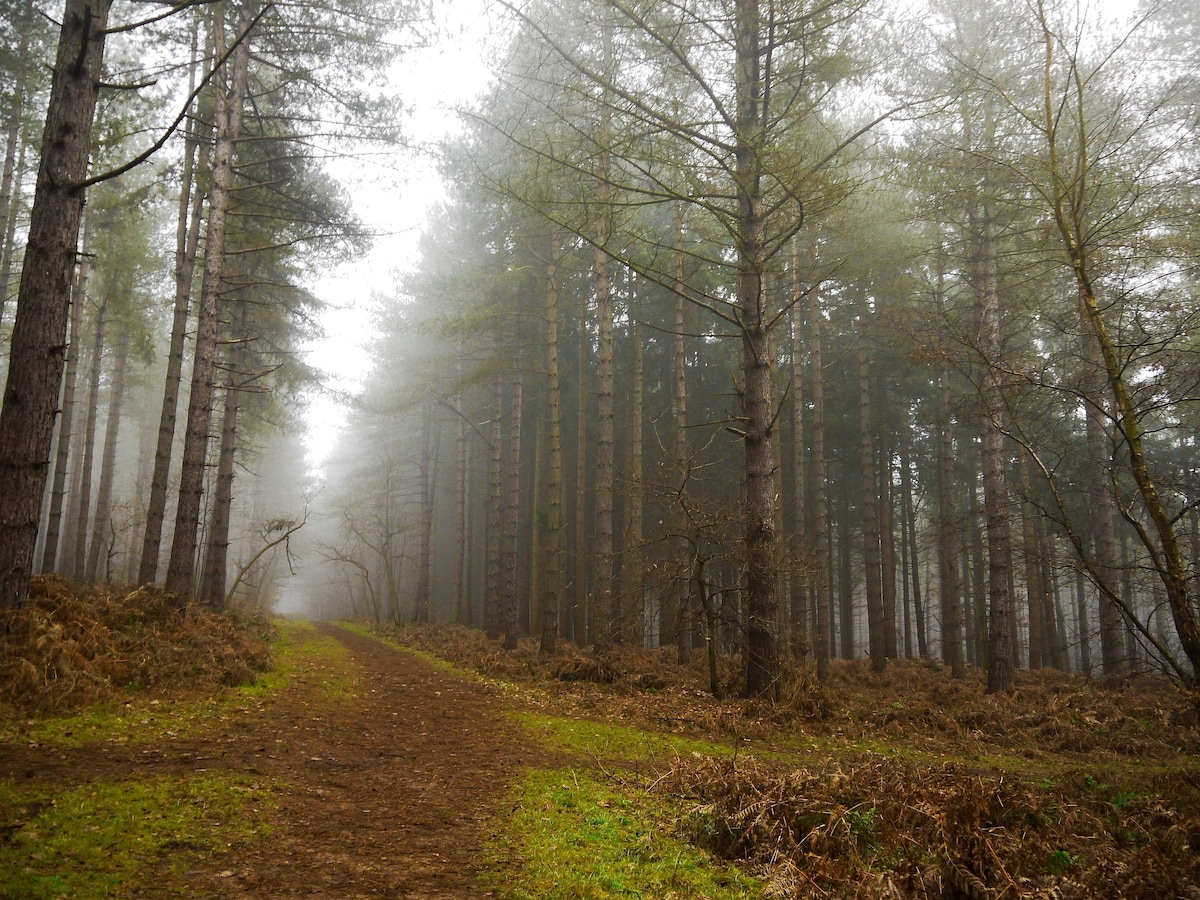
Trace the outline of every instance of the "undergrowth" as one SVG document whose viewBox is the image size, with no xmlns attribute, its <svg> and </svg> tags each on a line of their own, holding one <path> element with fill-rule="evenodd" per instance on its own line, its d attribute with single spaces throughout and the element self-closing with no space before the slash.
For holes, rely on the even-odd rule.
<svg viewBox="0 0 1200 900">
<path fill-rule="evenodd" d="M 250 684 L 273 665 L 268 640 L 270 629 L 263 621 L 217 614 L 197 606 L 181 612 L 172 596 L 150 585 L 127 591 L 99 585 L 74 585 L 57 576 L 35 576 L 25 607 L 0 613 L 0 707 L 21 715 L 69 712 L 104 701 L 119 700 L 149 692 Z"/>
<path fill-rule="evenodd" d="M 571 647 L 543 659 L 530 639 L 510 653 L 478 632 L 447 625 L 403 629 L 392 638 L 493 680 L 525 685 L 521 696 L 533 711 L 517 714 L 527 731 L 553 750 L 594 759 L 583 789 L 561 771 L 536 774 L 523 788 L 509 849 L 533 869 L 514 896 L 670 896 L 677 884 L 628 885 L 607 846 L 637 855 L 647 828 L 647 811 L 660 804 L 655 827 L 763 878 L 763 897 L 960 897 L 969 898 L 1200 897 L 1200 695 L 1150 675 L 1103 683 L 1054 672 L 1022 673 L 1012 694 L 987 695 L 980 672 L 958 681 L 934 663 L 893 662 L 881 676 L 863 662 L 835 661 L 831 681 L 821 685 L 803 665 L 785 669 L 781 703 L 715 699 L 707 693 L 702 661 L 679 667 L 670 652 L 614 649 L 597 658 Z M 550 894 L 556 857 L 569 872 L 571 889 Z M 724 660 L 724 683 L 735 686 L 735 660 Z M 612 826 L 614 808 L 633 830 Z M 703 892 L 692 896 L 745 896 Z M 587 841 L 574 843 L 578 827 Z"/>
</svg>

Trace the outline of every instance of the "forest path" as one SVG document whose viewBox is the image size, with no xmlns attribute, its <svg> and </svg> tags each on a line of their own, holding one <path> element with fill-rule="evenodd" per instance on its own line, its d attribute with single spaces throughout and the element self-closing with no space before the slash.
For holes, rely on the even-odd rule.
<svg viewBox="0 0 1200 900">
<path fill-rule="evenodd" d="M 246 734 L 249 745 L 282 747 L 261 769 L 286 783 L 267 838 L 247 846 L 239 858 L 223 859 L 224 873 L 206 873 L 204 887 L 224 896 L 282 897 L 317 894 L 336 897 L 457 898 L 490 896 L 477 882 L 487 823 L 500 809 L 512 781 L 531 760 L 527 745 L 485 689 L 415 656 L 338 627 L 322 623 L 316 629 L 345 646 L 355 673 L 354 697 L 317 709 L 291 691 L 272 706 L 262 734 Z"/>
<path fill-rule="evenodd" d="M 255 833 L 216 852 L 197 852 L 180 873 L 168 854 L 151 870 L 143 870 L 130 897 L 277 898 L 304 896 L 454 900 L 494 895 L 478 880 L 484 861 L 480 853 L 514 783 L 527 768 L 545 762 L 489 689 L 407 652 L 331 624 L 288 626 L 288 678 L 280 690 L 257 697 L 246 695 L 223 713 L 186 722 L 185 704 L 153 706 L 157 739 L 95 742 L 72 748 L 14 744 L 0 748 L 0 778 L 55 785 L 58 790 L 101 781 L 118 782 L 162 776 L 184 779 L 206 773 L 260 779 L 272 802 L 249 811 Z"/>
</svg>

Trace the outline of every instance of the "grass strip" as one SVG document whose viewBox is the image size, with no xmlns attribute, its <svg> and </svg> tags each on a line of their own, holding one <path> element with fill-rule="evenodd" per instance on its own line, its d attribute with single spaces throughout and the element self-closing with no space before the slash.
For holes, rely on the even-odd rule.
<svg viewBox="0 0 1200 900">
<path fill-rule="evenodd" d="M 531 771 L 516 791 L 516 807 L 503 835 L 491 844 L 485 853 L 492 873 L 486 877 L 489 887 L 510 900 L 601 900 L 608 898 L 708 898 L 712 900 L 761 897 L 762 883 L 731 866 L 720 865 L 702 851 L 675 837 L 669 809 L 660 798 L 647 798 L 638 786 L 622 784 L 573 769 Z"/>
<path fill-rule="evenodd" d="M 204 774 L 183 779 L 165 776 L 132 781 L 96 782 L 63 791 L 0 781 L 0 828 L 7 833 L 7 840 L 0 841 L 0 897 L 27 900 L 68 897 L 78 900 L 132 895 L 139 888 L 159 893 L 162 875 L 183 875 L 203 860 L 207 868 L 235 843 L 253 839 L 264 832 L 264 813 L 273 803 L 274 786 L 269 780 L 227 775 Z"/>
</svg>

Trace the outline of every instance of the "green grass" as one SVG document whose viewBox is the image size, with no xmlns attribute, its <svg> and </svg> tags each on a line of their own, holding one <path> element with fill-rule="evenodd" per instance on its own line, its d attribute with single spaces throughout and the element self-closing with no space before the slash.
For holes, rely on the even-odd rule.
<svg viewBox="0 0 1200 900">
<path fill-rule="evenodd" d="M 99 782 L 64 791 L 0 781 L 0 827 L 8 836 L 0 842 L 0 897 L 27 900 L 65 897 L 81 900 L 129 895 L 139 887 L 161 896 L 163 875 L 181 876 L 201 859 L 209 866 L 234 843 L 253 839 L 262 832 L 263 811 L 272 805 L 273 784 L 264 779 L 209 774 L 183 779 L 164 776 L 135 781 Z"/>
<path fill-rule="evenodd" d="M 488 876 L 489 886 L 511 900 L 604 900 L 608 898 L 709 898 L 713 900 L 761 897 L 762 884 L 735 868 L 716 864 L 708 855 L 673 835 L 673 826 L 660 798 L 647 799 L 637 787 L 622 786 L 575 770 L 542 770 L 529 773 L 516 792 L 516 808 L 502 837 L 493 842 L 485 854 L 494 874 Z"/>
</svg>

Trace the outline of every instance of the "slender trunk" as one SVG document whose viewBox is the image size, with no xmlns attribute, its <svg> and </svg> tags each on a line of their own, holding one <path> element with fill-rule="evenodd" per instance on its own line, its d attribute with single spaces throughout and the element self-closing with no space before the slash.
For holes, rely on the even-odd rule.
<svg viewBox="0 0 1200 900">
<path fill-rule="evenodd" d="M 464 412 L 463 395 L 461 388 L 454 398 L 454 406 L 457 422 L 455 457 L 456 473 L 456 497 L 455 501 L 456 529 L 454 565 L 455 578 L 454 587 L 455 608 L 454 621 L 461 625 L 469 626 L 472 622 L 471 598 L 469 591 L 470 567 L 469 553 L 470 539 L 470 448 L 467 419 Z M 463 381 L 464 364 L 460 347 L 456 363 L 456 381 L 461 385 Z"/>
<path fill-rule="evenodd" d="M 559 262 L 561 250 L 558 232 L 552 232 L 549 239 L 545 299 L 545 339 L 547 382 L 547 432 L 548 466 L 544 505 L 542 546 L 544 577 L 541 602 L 540 653 L 546 655 L 554 652 L 558 640 L 562 587 L 561 560 L 563 477 L 561 403 L 558 339 L 558 314 L 560 281 Z"/>
<path fill-rule="evenodd" d="M 159 426 L 137 580 L 139 584 L 152 583 L 157 578 L 168 491 L 169 476 L 176 423 L 189 309 L 203 210 L 204 193 L 195 183 L 195 166 L 199 143 L 198 128 L 194 119 L 186 134 L 177 221 L 175 263 L 175 300 Z M 197 24 L 193 23 L 190 82 L 193 86 L 196 75 Z"/>
<path fill-rule="evenodd" d="M 940 608 L 942 623 L 942 659 L 951 669 L 953 677 L 962 678 L 965 674 L 961 634 L 963 585 L 960 576 L 959 522 L 954 493 L 957 485 L 954 475 L 954 442 L 950 418 L 950 371 L 948 358 L 944 298 L 943 255 L 938 249 L 938 275 L 936 299 L 939 328 L 939 352 L 938 398 L 936 410 L 938 498 L 938 534 L 940 589 Z"/>
<path fill-rule="evenodd" d="M 505 531 L 505 579 L 502 608 L 504 649 L 517 650 L 518 640 L 518 537 L 520 513 L 522 401 L 523 376 L 521 359 L 519 353 L 512 374 L 512 393 L 509 417 L 508 463 L 507 482 L 508 494 Z"/>
<path fill-rule="evenodd" d="M 864 544 L 864 558 L 869 650 L 873 672 L 884 672 L 887 660 L 881 577 L 881 551 L 877 483 L 871 410 L 870 369 L 866 343 L 868 313 L 865 299 L 859 299 L 859 328 L 856 354 L 857 364 L 859 423 L 859 469 L 857 476 L 860 488 L 859 502 Z"/>
<path fill-rule="evenodd" d="M 103 360 L 107 306 L 107 298 L 97 312 L 94 326 L 95 330 L 90 369 L 87 414 L 83 435 L 83 453 L 81 463 L 81 473 L 78 493 L 79 501 L 75 530 L 72 575 L 78 579 L 86 578 L 87 540 L 92 488 L 92 477 L 94 465 L 95 439 L 99 406 L 99 394 Z"/>
<path fill-rule="evenodd" d="M 614 307 L 608 256 L 597 247 L 593 260 L 598 324 L 597 437 L 596 486 L 596 515 L 594 527 L 595 613 L 594 643 L 597 650 L 603 649 L 610 640 L 616 639 L 620 629 L 618 602 L 614 599 L 613 582 L 614 417 L 613 388 L 613 329 Z"/>
<path fill-rule="evenodd" d="M 494 640 L 501 635 L 502 556 L 504 543 L 503 530 L 503 376 L 498 370 L 493 378 L 492 420 L 489 436 L 489 466 L 486 577 L 484 615 L 485 631 L 488 638 Z"/>
<path fill-rule="evenodd" d="M 240 410 L 242 381 L 247 380 L 245 356 L 245 333 L 246 303 L 240 299 L 233 301 L 232 320 L 229 327 L 228 377 L 224 392 L 224 406 L 215 485 L 210 516 L 204 567 L 201 583 L 201 597 L 213 610 L 223 608 L 226 595 L 227 565 L 237 444 L 237 422 Z"/>
<path fill-rule="evenodd" d="M 588 577 L 586 531 L 587 438 L 588 376 L 588 362 L 589 336 L 583 316 L 580 320 L 576 433 L 575 500 L 575 534 L 573 636 L 575 645 L 582 648 L 588 641 L 588 626 L 591 619 L 591 611 L 588 599 Z"/>
<path fill-rule="evenodd" d="M 801 255 L 800 248 L 801 237 L 798 233 L 793 240 L 793 268 L 791 335 L 792 370 L 791 375 L 793 453 L 793 503 L 791 598 L 791 649 L 794 655 L 802 659 L 808 654 L 810 641 L 808 630 L 808 584 L 810 573 L 811 555 L 808 551 L 807 528 L 804 414 L 803 323 Z"/>
<path fill-rule="evenodd" d="M 981 342 L 985 368 L 982 400 L 986 419 L 983 435 L 984 514 L 986 522 L 989 568 L 988 693 L 1010 690 L 1014 682 L 1015 615 L 1012 591 L 1011 545 L 1003 429 L 1003 387 L 1000 380 L 1001 331 L 995 227 L 990 209 L 984 208 L 978 233 L 979 283 L 977 290 Z"/>
<path fill-rule="evenodd" d="M 746 694 L 777 699 L 779 691 L 779 667 L 776 626 L 778 612 L 779 548 L 775 509 L 777 495 L 774 456 L 775 393 L 769 343 L 769 318 L 763 286 L 763 222 L 760 208 L 765 107 L 761 68 L 761 22 L 758 0 L 739 0 L 735 7 L 735 80 L 736 112 L 734 132 L 735 188 L 738 206 L 735 223 L 738 264 L 736 300 L 741 336 L 742 395 L 741 416 L 744 436 L 746 591 Z"/>
<path fill-rule="evenodd" d="M 0 324 L 3 323 L 5 306 L 7 302 L 15 229 L 17 198 L 20 189 L 19 168 L 24 158 L 24 145 L 18 147 L 25 103 L 25 92 L 28 70 L 33 63 L 28 54 L 31 31 L 26 17 L 22 15 L 19 20 L 13 23 L 20 31 L 20 42 L 16 57 L 17 63 L 16 77 L 8 110 L 3 171 L 0 181 L 0 227 L 4 227 L 4 243 L 0 251 L 3 255 L 0 276 Z M 14 226 L 13 230 L 8 227 L 10 219 Z"/>
<path fill-rule="evenodd" d="M 812 410 L 810 434 L 812 481 L 812 506 L 811 545 L 813 551 L 811 589 L 816 612 L 816 636 L 814 648 L 818 679 L 823 682 L 829 678 L 831 647 L 831 601 L 829 589 L 830 555 L 829 551 L 825 451 L 824 369 L 821 324 L 820 285 L 816 278 L 817 232 L 814 227 L 810 232 L 810 263 L 813 272 L 809 287 L 809 360 L 812 377 Z"/>
<path fill-rule="evenodd" d="M 85 192 L 80 186 L 86 177 L 110 0 L 66 0 L 42 143 L 43 149 L 20 284 L 0 421 L 0 521 L 0 608 L 22 608 L 28 593 L 65 357 L 69 305 Z"/>
<path fill-rule="evenodd" d="M 432 408 L 427 404 L 423 411 L 422 442 L 420 469 L 420 503 L 418 565 L 414 617 L 417 623 L 422 624 L 431 621 L 433 582 L 433 545 L 434 515 L 438 438 L 438 430 L 434 421 Z"/>
<path fill-rule="evenodd" d="M 82 252 L 74 286 L 70 322 L 69 344 L 62 396 L 62 414 L 59 421 L 59 435 L 51 494 L 51 502 L 41 568 L 43 572 L 59 571 L 58 550 L 63 518 L 70 458 L 70 451 L 75 424 L 76 384 L 80 358 L 82 351 L 82 314 L 86 299 L 88 265 L 86 252 Z"/>
<path fill-rule="evenodd" d="M 114 347 L 114 360 L 110 384 L 105 436 L 90 549 L 88 556 L 86 576 L 88 581 L 108 580 L 107 565 L 104 571 L 100 572 L 100 560 L 102 552 L 106 551 L 111 537 L 111 501 L 121 414 L 124 396 L 124 385 L 130 346 L 129 325 L 122 320 L 119 324 Z M 131 292 L 132 283 L 123 288 Z"/>
<path fill-rule="evenodd" d="M 685 277 L 683 242 L 683 205 L 678 203 L 675 212 L 675 257 L 677 286 L 673 298 L 674 327 L 673 344 L 673 371 L 674 377 L 672 431 L 672 450 L 678 473 L 679 485 L 674 512 L 673 526 L 678 576 L 672 588 L 670 607 L 674 614 L 677 661 L 681 666 L 689 663 L 692 640 L 692 634 L 688 574 L 691 566 L 692 550 L 688 535 L 688 485 L 691 463 L 688 452 L 687 429 L 687 365 L 685 331 L 685 299 L 682 289 Z"/>
<path fill-rule="evenodd" d="M 917 543 L 911 467 L 910 434 L 906 429 L 902 438 L 902 500 L 907 527 L 908 557 L 910 565 L 916 636 L 917 640 L 917 651 L 921 659 L 928 659 L 927 628 L 920 574 L 918 547 Z M 953 565 L 957 555 L 957 548 L 951 548 L 956 552 L 950 557 Z"/>
<path fill-rule="evenodd" d="M 628 639 L 639 648 L 644 645 L 644 606 L 643 489 L 643 410 L 644 376 L 643 331 L 641 321 L 635 319 L 632 328 L 632 382 L 629 393 L 629 462 L 627 468 L 628 491 L 626 497 L 626 544 L 622 593 L 625 598 Z"/>
<path fill-rule="evenodd" d="M 0 223 L 3 227 L 3 242 L 0 255 L 0 322 L 3 322 L 3 308 L 9 296 L 13 264 L 16 253 L 16 244 L 15 240 L 20 204 L 17 200 L 20 196 L 21 191 L 27 146 L 23 141 L 19 148 L 12 191 L 13 199 L 9 204 L 6 217 Z"/>
<path fill-rule="evenodd" d="M 851 552 L 850 501 L 850 477 L 842 477 L 841 482 L 840 500 L 841 504 L 837 522 L 838 538 L 838 577 L 840 616 L 840 656 L 844 659 L 852 659 L 855 653 L 854 600 Z"/>
<path fill-rule="evenodd" d="M 1022 534 L 1022 552 L 1024 557 L 1026 597 L 1028 607 L 1029 631 L 1028 663 L 1030 669 L 1044 667 L 1049 663 L 1050 657 L 1041 574 L 1041 569 L 1034 522 L 1035 514 L 1030 498 L 1031 491 L 1030 464 L 1023 454 L 1020 471 L 1022 494 L 1021 514 Z"/>
<path fill-rule="evenodd" d="M 882 593 L 884 640 L 884 651 L 887 658 L 897 658 L 896 573 L 896 559 L 894 525 L 894 499 L 893 495 L 892 458 L 888 430 L 885 426 L 880 433 L 881 450 L 880 459 L 880 484 L 878 493 L 882 579 Z"/>
<path fill-rule="evenodd" d="M 191 592 L 213 397 L 213 376 L 216 352 L 217 306 L 223 288 L 226 226 L 232 180 L 234 149 L 240 134 L 249 58 L 249 39 L 240 42 L 216 80 L 215 105 L 216 138 L 212 155 L 211 187 L 200 307 L 196 327 L 196 341 L 176 519 L 165 586 L 168 591 L 183 597 Z M 223 6 L 216 6 L 214 14 L 215 49 L 219 56 L 225 53 Z M 239 19 L 238 34 L 243 34 L 250 24 L 249 9 L 243 7 Z M 232 63 L 228 79 L 222 76 Z"/>
</svg>

